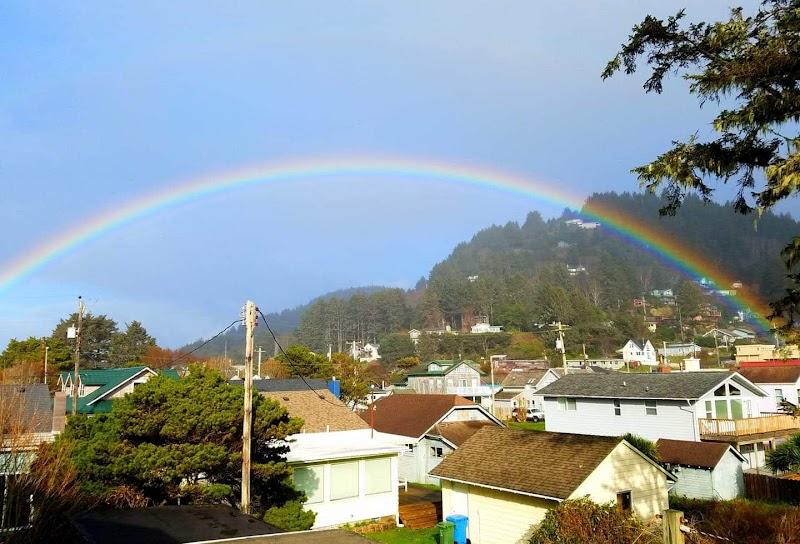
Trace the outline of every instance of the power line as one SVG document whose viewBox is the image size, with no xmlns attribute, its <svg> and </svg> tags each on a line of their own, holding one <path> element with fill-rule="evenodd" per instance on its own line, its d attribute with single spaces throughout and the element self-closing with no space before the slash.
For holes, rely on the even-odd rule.
<svg viewBox="0 0 800 544">
<path fill-rule="evenodd" d="M 174 363 L 192 354 L 201 349 L 226 332 L 233 326 L 242 322 L 242 318 L 238 318 L 216 334 L 195 348 L 173 359 L 172 359 Z"/>
<path fill-rule="evenodd" d="M 288 354 L 286 352 L 278 340 L 274 332 L 267 321 L 266 317 L 260 309 L 256 307 L 256 310 L 261 317 L 272 338 L 282 354 L 288 359 L 297 364 L 297 360 L 292 357 Z M 318 391 L 312 386 L 308 382 L 304 376 L 300 375 L 300 378 L 308 388 L 312 391 L 322 400 L 334 406 L 341 407 L 340 405 L 332 402 L 325 398 L 325 396 Z"/>
</svg>

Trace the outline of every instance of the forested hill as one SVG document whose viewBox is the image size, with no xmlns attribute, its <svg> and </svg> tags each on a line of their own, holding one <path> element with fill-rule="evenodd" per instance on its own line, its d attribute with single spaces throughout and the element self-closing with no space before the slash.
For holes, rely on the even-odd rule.
<svg viewBox="0 0 800 544">
<path fill-rule="evenodd" d="M 382 350 L 398 344 L 409 328 L 466 330 L 482 316 L 508 330 L 537 332 L 540 324 L 558 320 L 573 326 L 572 342 L 585 343 L 593 354 L 611 355 L 625 337 L 651 336 L 656 341 L 676 338 L 677 320 L 664 319 L 654 335 L 647 331 L 641 310 L 633 312 L 632 301 L 655 289 L 674 289 L 678 305 L 690 324 L 706 303 L 716 304 L 728 319 L 725 306 L 703 294 L 697 285 L 641 247 L 602 226 L 587 229 L 571 220 L 581 215 L 566 209 L 561 217 L 545 221 L 537 212 L 531 212 L 522 224 L 514 222 L 481 230 L 469 242 L 461 243 L 412 290 L 371 288 L 354 293 L 340 292 L 271 318 L 286 333 L 299 318 L 295 339 L 320 352 L 342 348 L 351 340 L 380 342 Z M 604 208 L 619 208 L 642 223 L 666 233 L 728 271 L 749 290 L 770 298 L 781 292 L 785 278 L 779 252 L 793 234 L 800 231 L 800 224 L 790 217 L 766 213 L 754 227 L 753 217 L 734 214 L 729 205 L 707 204 L 696 198 L 688 198 L 675 217 L 659 216 L 663 201 L 655 195 L 602 193 L 591 196 L 587 202 L 601 202 Z M 214 342 L 213 351 L 220 354 L 225 344 Z M 650 299 L 647 308 L 656 309 L 660 301 Z M 700 321 L 695 332 L 702 333 L 706 324 Z"/>
</svg>

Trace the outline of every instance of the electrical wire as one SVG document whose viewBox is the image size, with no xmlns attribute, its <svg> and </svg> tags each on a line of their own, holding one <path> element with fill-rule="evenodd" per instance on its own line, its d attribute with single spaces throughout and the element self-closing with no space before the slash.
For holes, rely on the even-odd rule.
<svg viewBox="0 0 800 544">
<path fill-rule="evenodd" d="M 282 354 L 289 360 L 297 364 L 297 360 L 292 357 L 288 354 L 286 352 L 278 340 L 277 337 L 267 321 L 266 317 L 260 309 L 256 307 L 256 310 L 260 316 L 272 338 Z M 341 407 L 341 405 L 331 402 L 322 394 L 312 386 L 308 382 L 304 376 L 300 375 L 300 378 L 310 390 L 314 392 L 320 399 L 339 408 Z"/>
<path fill-rule="evenodd" d="M 192 354 L 201 349 L 226 332 L 233 326 L 242 322 L 242 318 L 238 318 L 216 334 L 195 348 L 176 357 L 171 361 L 176 362 Z"/>
</svg>

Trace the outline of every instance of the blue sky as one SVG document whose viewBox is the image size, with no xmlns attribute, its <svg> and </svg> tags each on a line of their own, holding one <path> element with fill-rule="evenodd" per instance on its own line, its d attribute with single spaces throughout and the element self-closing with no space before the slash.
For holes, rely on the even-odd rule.
<svg viewBox="0 0 800 544">
<path fill-rule="evenodd" d="M 6 262 L 77 223 L 138 196 L 190 178 L 250 165 L 306 157 L 350 155 L 399 155 L 489 166 L 555 182 L 578 197 L 600 190 L 633 190 L 637 185 L 629 170 L 698 128 L 705 131 L 714 110 L 699 110 L 680 80 L 670 81 L 663 96 L 643 95 L 640 76 L 601 82 L 599 73 L 635 24 L 647 13 L 666 16 L 684 5 L 673 2 L 539 2 L 507 1 L 371 2 L 24 2 L 9 1 L 0 6 L 0 188 L 1 262 Z M 94 313 L 106 313 L 120 322 L 140 319 L 162 344 L 173 346 L 213 333 L 233 319 L 245 298 L 253 298 L 266 312 L 293 306 L 329 290 L 369 283 L 410 287 L 457 244 L 487 225 L 522 219 L 533 208 L 554 216 L 560 207 L 491 190 L 388 176 L 341 177 L 334 180 L 309 179 L 224 193 L 149 216 L 79 248 L 27 278 L 0 298 L 0 339 L 47 334 L 82 293 Z M 691 18 L 723 17 L 730 2 L 703 1 L 687 6 Z"/>
</svg>

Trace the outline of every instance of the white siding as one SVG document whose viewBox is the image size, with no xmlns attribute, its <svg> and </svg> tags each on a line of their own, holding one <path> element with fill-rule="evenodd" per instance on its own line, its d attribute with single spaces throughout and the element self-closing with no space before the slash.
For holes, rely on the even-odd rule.
<svg viewBox="0 0 800 544">
<path fill-rule="evenodd" d="M 681 467 L 674 472 L 678 480 L 671 491 L 672 494 L 692 498 L 712 500 L 718 498 L 714 494 L 713 490 L 712 471 L 707 469 L 685 467 Z"/>
<path fill-rule="evenodd" d="M 713 484 L 716 498 L 723 500 L 730 500 L 744 495 L 745 490 L 744 486 L 743 465 L 740 459 L 729 450 L 713 471 Z"/>
<path fill-rule="evenodd" d="M 646 415 L 644 401 L 632 399 L 621 399 L 621 415 L 615 416 L 613 399 L 576 399 L 576 411 L 559 410 L 558 397 L 548 397 L 544 399 L 546 430 L 556 432 L 610 436 L 619 436 L 629 432 L 654 441 L 663 438 L 694 441 L 699 440 L 693 408 L 685 402 L 661 400 L 657 401 L 657 415 Z"/>
<path fill-rule="evenodd" d="M 766 392 L 767 396 L 761 399 L 758 405 L 762 413 L 773 413 L 779 411 L 776 392 L 779 389 L 782 393 L 784 399 L 796 405 L 800 404 L 800 400 L 798 397 L 800 394 L 800 383 L 789 383 L 775 384 L 759 383 L 758 386 L 762 388 Z"/>
<path fill-rule="evenodd" d="M 444 518 L 455 512 L 469 517 L 468 536 L 472 544 L 514 544 L 527 542 L 526 538 L 533 526 L 541 522 L 548 510 L 557 506 L 557 502 L 469 485 L 461 485 L 443 481 L 442 486 L 443 512 Z"/>
</svg>

